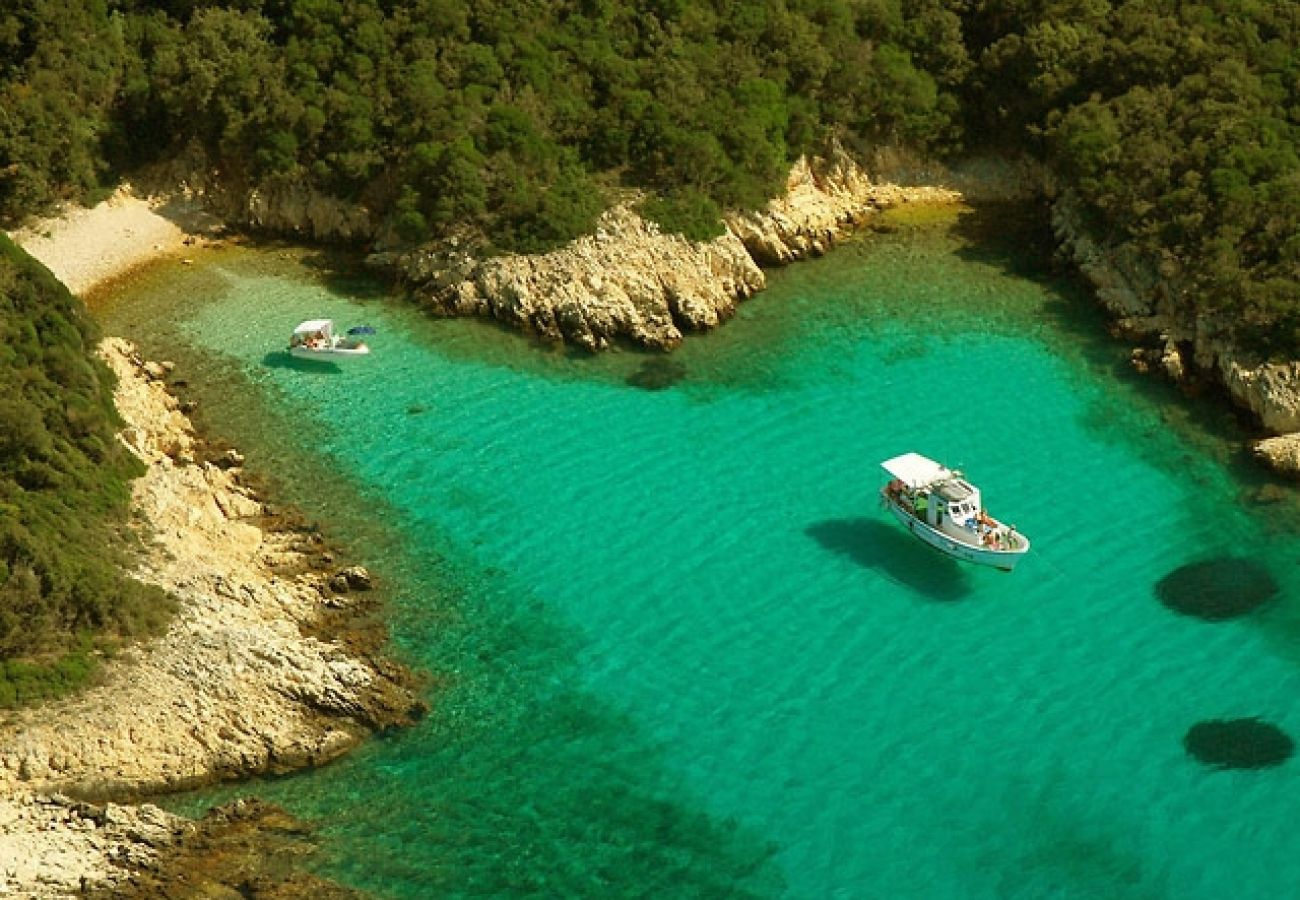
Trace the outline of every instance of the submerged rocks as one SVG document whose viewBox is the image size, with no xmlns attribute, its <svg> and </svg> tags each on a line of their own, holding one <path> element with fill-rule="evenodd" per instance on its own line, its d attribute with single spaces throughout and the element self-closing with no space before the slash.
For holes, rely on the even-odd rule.
<svg viewBox="0 0 1300 900">
<path fill-rule="evenodd" d="M 365 895 L 302 872 L 302 860 L 315 854 L 318 848 L 310 827 L 272 805 L 259 800 L 237 800 L 211 810 L 200 822 L 190 824 L 177 842 L 152 865 L 134 872 L 130 878 L 114 887 L 113 896 L 122 900 L 178 896 L 193 897 L 273 897 L 279 900 L 359 900 Z"/>
<path fill-rule="evenodd" d="M 1278 592 L 1278 585 L 1266 568 L 1247 559 L 1221 558 L 1185 565 L 1169 573 L 1156 584 L 1155 592 L 1161 603 L 1175 612 L 1209 621 L 1222 621 L 1246 615 L 1274 598 Z"/>
<path fill-rule="evenodd" d="M 661 391 L 672 387 L 685 379 L 687 372 L 686 366 L 677 360 L 667 357 L 649 357 L 635 371 L 628 375 L 625 381 L 630 386 L 649 391 Z"/>
<path fill-rule="evenodd" d="M 1184 745 L 1188 753 L 1201 762 L 1214 767 L 1228 769 L 1256 769 L 1280 765 L 1294 754 L 1294 741 L 1278 727 L 1254 717 L 1236 719 L 1208 720 L 1192 726 L 1184 737 Z"/>
</svg>

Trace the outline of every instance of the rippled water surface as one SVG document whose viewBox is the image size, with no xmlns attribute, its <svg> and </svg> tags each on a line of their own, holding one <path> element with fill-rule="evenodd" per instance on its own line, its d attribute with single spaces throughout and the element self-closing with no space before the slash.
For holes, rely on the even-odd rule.
<svg viewBox="0 0 1300 900">
<path fill-rule="evenodd" d="M 1028 898 L 1291 896 L 1300 881 L 1300 841 L 1294 826 L 1297 761 L 1254 771 L 1214 771 L 1186 755 L 1182 737 L 1200 720 L 1257 716 L 1300 736 L 1300 630 L 1295 495 L 1238 466 L 1231 421 L 1129 377 L 1123 349 L 1108 342 L 1087 301 L 1049 276 L 1006 210 L 905 218 L 813 262 L 783 271 L 724 328 L 662 358 L 622 350 L 596 358 L 537 347 L 488 323 L 433 320 L 317 255 L 278 248 L 234 248 L 153 270 L 98 307 L 107 330 L 137 339 L 151 356 L 176 359 L 209 428 L 240 445 L 281 497 L 303 506 L 385 580 L 396 654 L 431 674 L 429 719 L 317 772 L 241 787 L 323 824 L 323 873 L 381 896 L 666 896 Z M 877 508 L 878 461 L 911 449 L 960 466 L 983 488 L 988 507 L 1034 540 L 1032 553 L 1012 575 L 957 564 L 914 541 Z M 1163 604 L 1155 586 L 1180 567 L 1221 558 L 1277 585 L 1270 600 L 1242 617 L 1206 621 Z M 293 324 L 316 315 L 377 328 L 372 357 L 343 366 L 304 367 L 279 352 Z M 183 801 L 193 809 L 232 793 L 222 789 Z"/>
</svg>

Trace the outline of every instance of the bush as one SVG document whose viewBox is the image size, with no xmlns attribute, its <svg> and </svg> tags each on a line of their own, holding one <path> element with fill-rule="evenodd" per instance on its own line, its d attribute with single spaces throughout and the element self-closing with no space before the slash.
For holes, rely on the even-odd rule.
<svg viewBox="0 0 1300 900">
<path fill-rule="evenodd" d="M 703 241 L 720 236 L 725 230 L 720 207 L 710 197 L 698 191 L 686 189 L 647 200 L 640 205 L 639 211 L 646 218 L 658 224 L 662 231 L 669 233 L 679 233 L 692 240 Z"/>
</svg>

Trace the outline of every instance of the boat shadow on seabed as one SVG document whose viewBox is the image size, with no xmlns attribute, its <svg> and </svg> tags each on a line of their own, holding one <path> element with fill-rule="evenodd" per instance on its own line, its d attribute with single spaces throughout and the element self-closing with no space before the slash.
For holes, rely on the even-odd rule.
<svg viewBox="0 0 1300 900">
<path fill-rule="evenodd" d="M 878 571 L 891 580 L 936 601 L 954 602 L 965 598 L 972 590 L 968 573 L 956 561 L 921 543 L 887 523 L 868 518 L 827 519 L 807 527 L 805 532 L 827 550 L 846 557 L 858 565 Z"/>
<path fill-rule="evenodd" d="M 344 371 L 337 363 L 326 359 L 305 359 L 293 356 L 286 350 L 267 352 L 262 359 L 262 364 L 268 368 L 292 370 L 325 374 L 340 374 Z"/>
</svg>

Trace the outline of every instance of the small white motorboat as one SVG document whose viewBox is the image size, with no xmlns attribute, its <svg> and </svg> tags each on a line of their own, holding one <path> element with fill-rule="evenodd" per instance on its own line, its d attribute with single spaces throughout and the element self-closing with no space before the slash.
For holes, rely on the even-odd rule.
<svg viewBox="0 0 1300 900">
<path fill-rule="evenodd" d="M 370 349 L 364 341 L 354 335 L 342 336 L 335 334 L 332 319 L 316 319 L 302 322 L 294 329 L 289 342 L 288 352 L 294 357 L 306 359 L 330 360 L 369 355 Z M 366 333 L 373 333 L 373 329 L 366 328 Z M 352 329 L 359 332 L 364 329 Z"/>
<path fill-rule="evenodd" d="M 898 521 L 921 540 L 954 558 L 1011 571 L 1030 548 L 1030 541 L 1012 526 L 1005 524 L 990 516 L 982 506 L 979 489 L 966 480 L 962 474 L 916 453 L 906 453 L 883 462 L 881 466 L 892 479 L 880 490 L 882 501 Z"/>
</svg>

